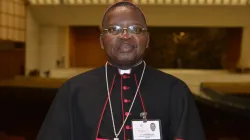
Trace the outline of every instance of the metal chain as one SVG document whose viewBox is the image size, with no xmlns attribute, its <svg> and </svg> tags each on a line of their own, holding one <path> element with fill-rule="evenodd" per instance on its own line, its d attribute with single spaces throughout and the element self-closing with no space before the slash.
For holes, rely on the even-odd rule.
<svg viewBox="0 0 250 140">
<path fill-rule="evenodd" d="M 108 81 L 107 70 L 107 63 L 109 62 L 106 62 L 105 66 L 106 82 L 108 96 L 110 108 L 111 115 L 113 126 L 114 133 L 116 138 L 118 138 L 119 134 L 121 133 L 122 129 L 124 126 L 127 120 L 129 115 L 127 115 L 119 131 L 117 132 L 119 133 L 117 133 L 114 121 L 113 110 L 112 111 L 112 106 L 110 98 L 110 94 Z M 143 60 L 144 66 L 142 73 L 137 89 L 133 100 L 129 110 L 128 114 L 130 114 L 132 108 L 134 103 L 140 87 L 142 79 L 143 79 L 144 74 L 146 66 L 145 60 L 144 62 Z"/>
</svg>

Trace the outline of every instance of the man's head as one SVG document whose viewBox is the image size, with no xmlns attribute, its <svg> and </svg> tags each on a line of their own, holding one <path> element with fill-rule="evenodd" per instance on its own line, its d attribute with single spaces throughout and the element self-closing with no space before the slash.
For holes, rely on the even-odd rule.
<svg viewBox="0 0 250 140">
<path fill-rule="evenodd" d="M 129 2 L 118 2 L 110 7 L 105 13 L 103 18 L 102 25 L 102 33 L 100 37 L 100 41 L 103 49 L 108 56 L 109 62 L 121 68 L 129 68 L 141 61 L 146 48 L 148 47 L 149 41 L 149 35 L 147 31 L 147 27 L 145 18 L 142 12 L 138 7 L 133 4 Z"/>
<path fill-rule="evenodd" d="M 150 126 L 151 130 L 154 131 L 155 131 L 156 127 L 157 126 L 153 123 L 151 123 Z"/>
</svg>

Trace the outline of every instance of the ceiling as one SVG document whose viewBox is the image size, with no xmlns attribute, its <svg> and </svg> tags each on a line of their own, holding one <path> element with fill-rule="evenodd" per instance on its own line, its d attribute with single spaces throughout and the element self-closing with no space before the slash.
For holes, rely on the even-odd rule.
<svg viewBox="0 0 250 140">
<path fill-rule="evenodd" d="M 227 5 L 231 6 L 234 5 L 238 6 L 240 5 L 245 6 L 250 4 L 250 0 L 130 0 L 134 3 L 140 5 L 214 5 Z M 28 2 L 32 5 L 105 5 L 114 3 L 118 1 L 119 0 L 28 0 Z"/>
</svg>

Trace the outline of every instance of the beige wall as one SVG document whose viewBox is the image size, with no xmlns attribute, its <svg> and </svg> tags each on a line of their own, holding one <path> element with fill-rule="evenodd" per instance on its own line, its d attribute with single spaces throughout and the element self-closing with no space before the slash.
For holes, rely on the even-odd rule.
<svg viewBox="0 0 250 140">
<path fill-rule="evenodd" d="M 66 67 L 68 67 L 68 27 L 48 25 L 41 25 L 33 15 L 33 14 L 28 8 L 27 15 L 27 30 L 26 39 L 27 37 L 26 44 L 26 73 L 27 75 L 30 70 L 36 69 L 40 70 L 42 76 L 43 72 L 51 69 L 56 68 L 56 61 L 64 56 L 66 59 Z"/>
<path fill-rule="evenodd" d="M 41 72 L 56 68 L 56 61 L 60 59 L 61 57 L 66 55 L 67 53 L 68 55 L 66 48 L 68 46 L 67 39 L 67 35 L 68 35 L 67 31 L 67 27 L 52 26 L 46 25 L 47 26 L 43 25 L 40 28 L 40 44 L 39 48 L 40 48 L 39 52 L 40 64 L 40 68 Z"/>
<path fill-rule="evenodd" d="M 31 60 L 27 59 L 27 69 L 33 68 L 39 64 L 39 69 L 43 71 L 49 69 L 55 68 L 55 61 L 61 56 L 65 56 L 68 58 L 68 25 L 100 25 L 103 13 L 107 6 L 57 6 L 53 7 L 47 6 L 34 6 L 29 8 L 31 8 L 31 12 L 35 18 L 35 24 L 32 16 L 30 16 L 27 24 L 29 25 L 27 35 L 27 56 Z M 247 56 L 250 54 L 250 15 L 249 17 L 250 7 L 240 6 L 191 6 L 141 6 L 146 16 L 149 25 L 152 26 L 211 26 L 234 27 L 244 27 L 244 33 L 242 45 L 242 54 L 238 65 L 250 67 L 250 57 Z M 37 48 L 40 48 L 39 55 L 35 55 L 37 52 Z M 37 26 L 38 22 L 40 26 L 40 30 Z M 69 62 L 67 59 L 66 61 L 67 67 Z M 34 52 L 35 54 L 30 54 Z"/>
<path fill-rule="evenodd" d="M 39 28 L 40 28 L 38 23 L 34 18 L 33 14 L 30 11 L 30 9 L 27 9 L 27 18 L 26 39 L 26 53 L 25 61 L 26 59 L 25 65 L 26 69 L 25 67 L 26 72 L 24 73 L 28 74 L 29 71 L 34 69 L 38 69 L 40 68 L 39 63 L 40 62 L 39 57 Z"/>
<path fill-rule="evenodd" d="M 240 60 L 238 64 L 241 67 L 248 67 L 249 69 L 250 65 L 250 24 L 249 26 L 245 26 L 243 32 L 242 44 L 241 53 Z"/>
</svg>

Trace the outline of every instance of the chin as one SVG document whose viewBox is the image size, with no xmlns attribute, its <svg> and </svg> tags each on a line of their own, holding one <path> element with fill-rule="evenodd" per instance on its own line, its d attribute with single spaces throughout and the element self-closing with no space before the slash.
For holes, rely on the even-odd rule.
<svg viewBox="0 0 250 140">
<path fill-rule="evenodd" d="M 124 60 L 118 60 L 118 61 L 121 65 L 130 66 L 131 66 L 137 63 L 138 62 L 134 59 L 124 59 L 126 60 L 122 59 Z"/>
<path fill-rule="evenodd" d="M 131 66 L 137 63 L 138 61 L 137 54 L 131 53 L 127 54 L 116 54 L 109 58 L 112 60 L 112 61 L 119 65 L 130 66 Z"/>
<path fill-rule="evenodd" d="M 135 57 L 132 57 L 127 56 L 123 57 L 119 57 L 115 58 L 120 62 L 122 62 L 126 63 L 127 61 L 127 63 L 132 62 L 136 60 Z"/>
</svg>

